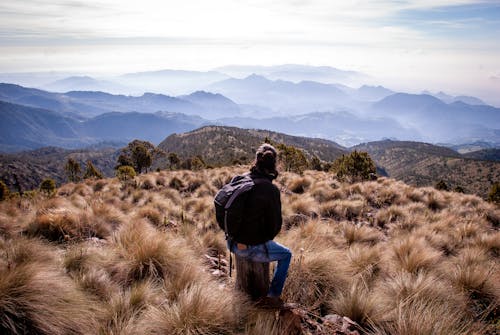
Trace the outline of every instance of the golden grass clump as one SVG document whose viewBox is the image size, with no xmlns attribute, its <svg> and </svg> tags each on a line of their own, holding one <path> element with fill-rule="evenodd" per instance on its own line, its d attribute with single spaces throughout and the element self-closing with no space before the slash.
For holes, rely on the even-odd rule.
<svg viewBox="0 0 500 335">
<path fill-rule="evenodd" d="M 148 175 L 150 176 L 145 176 L 145 177 L 140 179 L 139 182 L 140 188 L 146 190 L 151 190 L 155 188 L 157 184 L 156 185 L 156 181 L 152 175 Z"/>
<path fill-rule="evenodd" d="M 311 178 L 307 177 L 297 177 L 287 182 L 287 189 L 294 193 L 299 194 L 303 194 L 310 187 L 312 183 Z"/>
<path fill-rule="evenodd" d="M 76 184 L 72 191 L 72 194 L 76 194 L 81 196 L 84 197 L 88 197 L 92 195 L 94 191 L 93 190 L 90 186 L 84 183 L 79 183 L 77 184 Z"/>
<path fill-rule="evenodd" d="M 106 334 L 145 334 L 144 329 L 138 328 L 138 325 L 148 310 L 161 303 L 161 292 L 155 283 L 150 281 L 144 281 L 142 282 L 134 283 L 131 287 L 127 288 L 122 292 L 118 292 L 112 296 L 103 314 L 103 320 L 101 323 L 100 332 Z"/>
<path fill-rule="evenodd" d="M 4 245 L 2 252 L 2 258 L 5 262 L 0 262 L 0 333 L 7 334 L 88 334 L 97 332 L 97 321 L 100 311 L 99 306 L 82 292 L 73 281 L 58 269 L 55 256 L 46 245 L 30 240 L 21 240 Z"/>
<path fill-rule="evenodd" d="M 280 241 L 283 241 L 283 244 L 288 246 L 294 250 L 298 250 L 302 249 L 310 251 L 320 251 L 324 249 L 337 248 L 344 248 L 345 244 L 345 240 L 343 239 L 341 229 L 338 224 L 330 220 L 326 221 L 318 218 L 309 220 L 306 224 L 297 226 L 286 232 L 286 234 L 280 234 L 279 237 Z"/>
<path fill-rule="evenodd" d="M 347 259 L 346 257 L 347 265 L 346 269 L 351 276 L 359 276 L 365 279 L 367 283 L 372 281 L 373 277 L 378 275 L 380 268 L 381 257 L 379 248 L 367 245 L 353 244 L 355 245 L 351 245 L 347 251 Z"/>
<path fill-rule="evenodd" d="M 108 301 L 119 291 L 119 286 L 113 282 L 109 274 L 106 270 L 109 263 L 113 262 L 113 254 L 102 248 L 85 243 L 72 246 L 65 254 L 63 261 L 63 265 L 66 271 L 83 290 L 88 293 L 103 301 Z"/>
<path fill-rule="evenodd" d="M 310 190 L 309 192 L 314 199 L 320 203 L 326 202 L 331 200 L 335 200 L 336 198 L 341 196 L 340 192 L 338 192 L 338 190 L 333 189 L 328 181 L 319 181 L 321 182 L 316 182 L 312 185 Z"/>
<path fill-rule="evenodd" d="M 376 318 L 376 313 L 380 308 L 369 289 L 365 287 L 364 283 L 360 280 L 352 280 L 345 290 L 338 291 L 336 295 L 329 300 L 329 309 L 336 314 L 349 317 L 352 320 L 363 326 L 366 326 L 370 320 Z"/>
<path fill-rule="evenodd" d="M 101 224 L 108 226 L 111 231 L 115 230 L 125 222 L 125 217 L 123 213 L 114 206 L 104 203 L 100 202 L 96 202 L 91 205 L 93 217 L 93 219 Z"/>
<path fill-rule="evenodd" d="M 284 293 L 286 300 L 299 303 L 304 306 L 308 306 L 309 309 L 316 312 L 323 310 L 327 307 L 329 301 L 337 292 L 342 291 L 347 287 L 350 280 L 348 274 L 344 271 L 345 261 L 343 254 L 335 249 L 324 249 L 320 251 L 313 250 L 307 251 L 301 255 L 294 252 L 293 263 L 290 269 Z"/>
<path fill-rule="evenodd" d="M 446 207 L 446 203 L 443 196 L 440 195 L 439 192 L 432 190 L 427 193 L 425 198 L 424 201 L 430 210 L 434 211 L 438 211 Z"/>
<path fill-rule="evenodd" d="M 141 207 L 138 211 L 136 215 L 137 219 L 145 218 L 145 219 L 149 220 L 150 223 L 158 227 L 159 227 L 164 224 L 164 217 L 160 211 L 150 205 L 149 205 Z"/>
<path fill-rule="evenodd" d="M 395 205 L 391 205 L 390 207 L 380 209 L 375 216 L 375 222 L 377 226 L 384 228 L 387 224 L 396 222 L 400 222 L 406 219 L 406 213 L 405 209 L 400 206 Z"/>
<path fill-rule="evenodd" d="M 19 233 L 19 227 L 16 223 L 14 218 L 10 217 L 5 214 L 0 212 L 0 236 L 4 236 L 5 237 L 10 238 L 14 236 Z"/>
<path fill-rule="evenodd" d="M 371 326 L 374 334 L 399 335 L 444 334 L 464 335 L 477 334 L 488 334 L 489 332 L 485 331 L 484 326 L 479 325 L 469 319 L 464 319 L 463 315 L 452 312 L 453 308 L 450 304 L 432 300 L 430 301 L 400 302 L 389 319 Z"/>
<path fill-rule="evenodd" d="M 383 239 L 383 235 L 377 230 L 368 226 L 356 225 L 349 222 L 343 222 L 341 225 L 341 229 L 342 235 L 348 245 L 355 243 L 365 243 L 374 244 L 378 242 Z"/>
<path fill-rule="evenodd" d="M 39 213 L 33 222 L 26 227 L 26 233 L 30 236 L 40 236 L 52 241 L 60 242 L 78 236 L 81 232 L 79 218 L 75 213 L 68 211 L 63 211 L 48 211 Z"/>
<path fill-rule="evenodd" d="M 391 243 L 391 245 L 386 256 L 389 258 L 387 264 L 390 268 L 396 271 L 404 270 L 410 273 L 416 273 L 419 271 L 430 271 L 436 267 L 441 259 L 441 253 L 429 247 L 428 243 L 422 238 L 411 236 L 407 236 Z"/>
<path fill-rule="evenodd" d="M 366 203 L 362 200 L 332 200 L 334 201 L 329 201 L 320 205 L 319 212 L 322 217 L 327 217 L 332 218 L 338 220 L 353 220 L 360 219 L 363 213 L 366 208 Z"/>
<path fill-rule="evenodd" d="M 190 276 L 185 276 L 183 285 L 187 285 L 192 281 L 196 279 L 197 273 L 193 269 L 193 256 L 180 239 L 174 239 L 156 229 L 148 223 L 143 221 L 138 221 L 123 225 L 114 235 L 112 240 L 118 259 L 111 266 L 110 272 L 114 280 L 124 286 L 128 286 L 137 281 L 148 279 L 152 279 L 162 281 L 176 281 L 179 276 L 184 276 L 187 270 Z"/>
<path fill-rule="evenodd" d="M 209 282 L 201 284 L 195 284 L 180 291 L 176 299 L 172 301 L 167 301 L 160 306 L 150 308 L 145 318 L 141 320 L 137 328 L 144 334 L 156 334 L 189 335 L 202 334 L 211 335 L 236 333 L 240 321 L 241 311 L 245 305 L 244 301 L 233 296 L 225 294 L 217 287 L 215 283 Z"/>
<path fill-rule="evenodd" d="M 283 202 L 283 210 L 285 215 L 293 215 L 297 214 L 306 216 L 311 217 L 316 217 L 318 214 L 318 207 L 317 203 L 314 198 L 307 195 L 295 195 L 295 194 L 288 197 Z"/>
</svg>

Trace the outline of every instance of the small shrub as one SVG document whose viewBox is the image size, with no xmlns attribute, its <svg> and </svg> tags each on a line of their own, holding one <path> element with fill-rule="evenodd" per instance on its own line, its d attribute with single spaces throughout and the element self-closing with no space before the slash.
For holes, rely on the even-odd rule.
<svg viewBox="0 0 500 335">
<path fill-rule="evenodd" d="M 0 201 L 2 201 L 9 198 L 9 193 L 10 193 L 8 188 L 4 182 L 0 180 Z"/>
<path fill-rule="evenodd" d="M 76 182 L 80 181 L 81 177 L 80 176 L 81 171 L 80 164 L 74 159 L 70 157 L 71 158 L 68 158 L 66 163 L 64 167 L 64 169 L 67 174 L 68 180 L 71 182 Z"/>
<path fill-rule="evenodd" d="M 434 187 L 435 189 L 445 191 L 449 191 L 449 188 L 445 181 L 441 180 L 437 182 Z"/>
<path fill-rule="evenodd" d="M 184 188 L 184 184 L 179 178 L 175 177 L 173 177 L 170 182 L 169 184 L 169 188 L 170 187 L 177 190 L 178 191 L 182 190 Z"/>
<path fill-rule="evenodd" d="M 98 192 L 102 191 L 107 184 L 106 181 L 100 180 L 98 181 L 94 184 L 93 192 L 94 190 L 94 192 Z"/>
<path fill-rule="evenodd" d="M 136 173 L 133 167 L 129 166 L 121 166 L 117 168 L 116 174 L 117 178 L 124 184 L 128 184 L 133 181 L 136 175 Z"/>
<path fill-rule="evenodd" d="M 300 178 L 296 178 L 291 181 L 288 186 L 289 190 L 294 193 L 301 194 L 305 192 L 307 188 L 311 185 L 311 181 L 309 178 L 301 177 Z"/>
<path fill-rule="evenodd" d="M 103 178 L 103 176 L 102 172 L 97 169 L 90 160 L 86 162 L 86 167 L 83 178 L 86 179 L 90 178 L 101 179 Z"/>
<path fill-rule="evenodd" d="M 151 179 L 153 178 L 145 178 L 142 183 L 141 186 L 141 188 L 147 190 L 151 190 L 155 188 L 155 182 Z"/>
<path fill-rule="evenodd" d="M 300 174 L 304 172 L 309 166 L 306 156 L 302 150 L 290 145 L 279 144 L 275 147 L 278 151 L 278 159 L 281 165 L 283 170 L 289 172 L 294 172 Z"/>
<path fill-rule="evenodd" d="M 40 187 L 40 191 L 46 195 L 49 196 L 55 194 L 56 189 L 56 185 L 54 180 L 52 179 L 45 179 L 41 182 Z"/>
<path fill-rule="evenodd" d="M 500 203 L 500 182 L 495 182 L 492 186 L 489 193 L 488 194 L 488 201 L 498 203 Z"/>
<path fill-rule="evenodd" d="M 353 182 L 372 179 L 372 175 L 376 175 L 376 167 L 374 162 L 369 155 L 365 152 L 358 152 L 356 150 L 347 155 L 343 155 L 336 160 L 333 164 L 333 170 L 337 175 L 340 180 L 345 180 Z"/>
</svg>

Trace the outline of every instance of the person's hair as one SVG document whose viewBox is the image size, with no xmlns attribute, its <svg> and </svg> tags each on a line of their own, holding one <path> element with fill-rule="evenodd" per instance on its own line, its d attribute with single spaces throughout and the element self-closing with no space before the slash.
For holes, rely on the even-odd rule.
<svg viewBox="0 0 500 335">
<path fill-rule="evenodd" d="M 277 152 L 275 148 L 271 145 L 266 143 L 260 146 L 257 150 L 255 160 L 251 169 L 251 173 L 264 173 L 272 176 L 277 178 L 278 173 L 276 168 Z"/>
</svg>

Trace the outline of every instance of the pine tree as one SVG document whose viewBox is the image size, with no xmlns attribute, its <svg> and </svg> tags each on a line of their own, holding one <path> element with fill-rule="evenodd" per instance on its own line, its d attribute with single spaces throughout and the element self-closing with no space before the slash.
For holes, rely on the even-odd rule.
<svg viewBox="0 0 500 335">
<path fill-rule="evenodd" d="M 90 160 L 86 162 L 86 167 L 83 178 L 86 179 L 91 178 L 102 179 L 103 177 L 103 175 L 93 164 Z"/>
<path fill-rule="evenodd" d="M 314 155 L 311 160 L 310 163 L 311 169 L 319 171 L 321 171 L 323 170 L 323 166 L 321 160 L 315 155 Z"/>
<path fill-rule="evenodd" d="M 49 178 L 47 178 L 42 181 L 40 185 L 40 191 L 48 196 L 50 196 L 54 194 L 56 190 L 56 185 L 54 180 Z"/>
<path fill-rule="evenodd" d="M 162 156 L 166 153 L 158 149 L 156 149 L 152 143 L 146 141 L 134 140 L 121 150 L 121 154 L 119 155 L 117 165 L 114 169 L 117 169 L 122 166 L 132 166 L 137 173 L 141 173 L 145 168 L 147 172 L 147 170 L 152 164 L 153 160 L 153 156 Z"/>
<path fill-rule="evenodd" d="M 180 160 L 178 156 L 175 152 L 172 152 L 168 154 L 168 159 L 171 171 L 172 170 L 179 168 Z"/>
<path fill-rule="evenodd" d="M 132 158 L 135 165 L 135 170 L 140 174 L 145 167 L 147 173 L 147 168 L 151 166 L 152 162 L 152 156 L 151 154 L 145 146 L 141 144 L 137 144 L 139 145 L 134 146 L 132 150 Z"/>
<path fill-rule="evenodd" d="M 368 154 L 367 152 L 359 152 L 355 150 L 347 155 L 343 155 L 333 162 L 332 170 L 337 174 L 337 176 L 340 180 L 344 180 L 352 182 L 367 180 L 371 179 L 375 175 L 376 171 L 376 167 L 374 162 Z"/>
<path fill-rule="evenodd" d="M 0 179 L 0 201 L 2 201 L 8 198 L 10 193 L 9 189 L 6 184 L 2 181 Z"/>
<path fill-rule="evenodd" d="M 133 167 L 129 166 L 120 166 L 117 170 L 116 175 L 119 180 L 124 183 L 126 183 L 130 181 L 131 180 L 133 180 L 136 175 L 136 173 Z"/>
<path fill-rule="evenodd" d="M 64 167 L 64 169 L 66 172 L 69 181 L 72 182 L 76 182 L 80 181 L 81 177 L 80 176 L 81 171 L 80 164 L 74 159 L 70 157 L 71 158 L 68 158 L 66 163 Z"/>
<path fill-rule="evenodd" d="M 495 182 L 492 186 L 488 195 L 488 201 L 498 203 L 500 203 L 500 182 Z"/>
<path fill-rule="evenodd" d="M 279 160 L 285 171 L 298 173 L 301 174 L 304 170 L 308 168 L 309 166 L 307 159 L 303 151 L 293 146 L 283 144 L 279 144 L 275 147 L 278 151 L 278 156 Z"/>
</svg>

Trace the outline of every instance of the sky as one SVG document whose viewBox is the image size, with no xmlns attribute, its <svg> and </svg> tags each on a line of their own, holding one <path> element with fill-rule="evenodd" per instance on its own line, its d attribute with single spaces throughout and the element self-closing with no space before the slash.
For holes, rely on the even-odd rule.
<svg viewBox="0 0 500 335">
<path fill-rule="evenodd" d="M 296 0 L 144 0 L 140 1 L 118 0 L 68 0 L 5 0 L 0 3 L 0 72 L 68 71 L 83 74 L 113 74 L 164 69 L 208 70 L 220 66 L 234 64 L 258 65 L 299 64 L 328 66 L 362 72 L 372 77 L 374 81 L 394 89 L 444 91 L 448 93 L 474 95 L 496 105 L 500 105 L 500 1 L 446 0 L 382 0 L 378 1 Z"/>
</svg>

